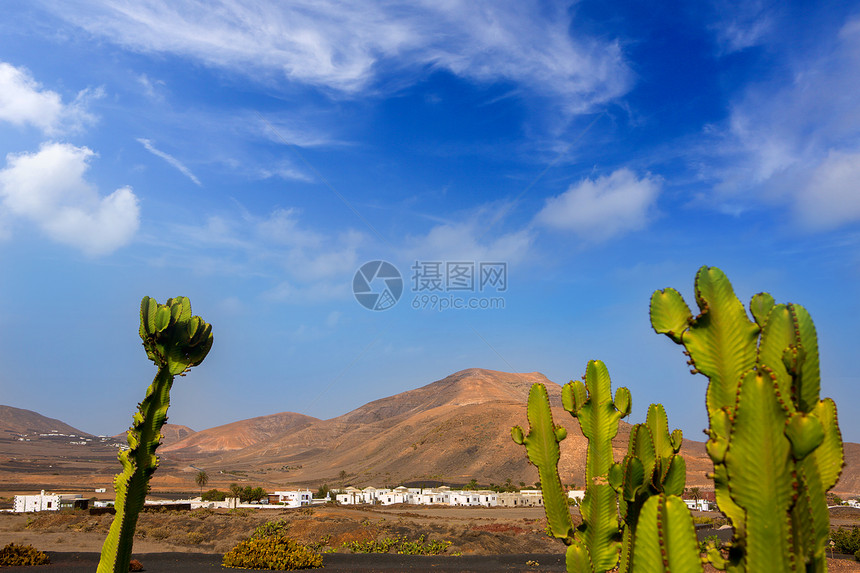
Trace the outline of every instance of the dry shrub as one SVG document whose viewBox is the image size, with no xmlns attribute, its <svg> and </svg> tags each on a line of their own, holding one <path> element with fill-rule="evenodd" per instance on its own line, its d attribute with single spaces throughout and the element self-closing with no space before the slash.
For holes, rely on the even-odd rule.
<svg viewBox="0 0 860 573">
<path fill-rule="evenodd" d="M 184 542 L 190 545 L 198 545 L 207 541 L 209 538 L 208 536 L 198 531 L 191 531 L 186 534 Z"/>
<path fill-rule="evenodd" d="M 32 545 L 18 545 L 11 543 L 0 549 L 0 567 L 9 566 L 31 566 L 49 564 L 50 560 L 46 554 L 37 550 Z"/>
</svg>

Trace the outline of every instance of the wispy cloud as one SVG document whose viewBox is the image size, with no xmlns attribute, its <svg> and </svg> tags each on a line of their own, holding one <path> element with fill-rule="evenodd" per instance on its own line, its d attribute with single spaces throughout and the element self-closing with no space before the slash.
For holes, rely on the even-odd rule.
<svg viewBox="0 0 860 573">
<path fill-rule="evenodd" d="M 186 0 L 138 2 L 122 1 L 76 0 L 56 10 L 56 15 L 118 44 L 140 51 L 178 54 L 266 81 L 278 76 L 290 81 L 320 87 L 335 94 L 350 95 L 378 89 L 388 81 L 414 81 L 429 70 L 442 69 L 467 79 L 483 82 L 512 81 L 530 92 L 554 97 L 569 113 L 576 113 L 624 94 L 633 80 L 618 42 L 572 29 L 572 8 L 566 5 L 535 9 L 531 3 L 484 0 L 455 0 L 444 2 L 351 3 L 335 0 L 248 3 L 226 0 L 203 4 Z M 398 80 L 393 80 L 389 72 L 397 71 Z"/>
<path fill-rule="evenodd" d="M 772 33 L 775 27 L 776 12 L 779 8 L 779 3 L 767 2 L 763 0 L 713 0 L 712 5 L 715 13 L 715 17 L 711 27 L 715 33 L 720 51 L 725 54 L 740 51 L 760 44 Z"/>
<path fill-rule="evenodd" d="M 150 140 L 142 138 L 138 138 L 137 141 L 141 143 L 148 151 L 154 155 L 163 159 L 178 170 L 192 181 L 192 182 L 201 187 L 202 185 L 198 178 L 181 162 L 173 156 L 154 147 L 154 146 Z"/>
<path fill-rule="evenodd" d="M 510 211 L 510 205 L 493 203 L 482 205 L 468 212 L 459 214 L 454 218 L 445 221 L 434 217 L 426 217 L 436 223 L 424 232 L 407 235 L 402 242 L 402 248 L 398 249 L 398 255 L 402 261 L 502 261 L 514 264 L 524 261 L 529 255 L 534 243 L 534 232 L 529 228 L 520 228 L 504 231 L 502 225 L 492 225 L 493 221 L 501 223 Z"/>
<path fill-rule="evenodd" d="M 95 117 L 86 110 L 91 99 L 102 97 L 103 93 L 101 89 L 89 89 L 81 91 L 71 103 L 64 103 L 58 93 L 45 89 L 35 80 L 27 69 L 17 67 L 5 62 L 0 62 L 0 121 L 6 121 L 18 126 L 33 125 L 47 135 L 52 136 L 62 133 L 80 131 L 85 125 L 95 122 Z"/>
<path fill-rule="evenodd" d="M 88 148 L 58 143 L 45 143 L 37 153 L 11 154 L 7 156 L 7 167 L 0 172 L 0 205 L 13 216 L 33 222 L 53 240 L 78 248 L 88 254 L 95 256 L 108 254 L 129 243 L 139 227 L 139 210 L 137 198 L 130 188 L 123 187 L 104 197 L 100 197 L 96 189 L 83 178 L 95 153 Z"/>
<path fill-rule="evenodd" d="M 277 209 L 263 217 L 250 214 L 240 208 L 239 215 L 209 216 L 203 224 L 191 225 L 170 225 L 169 235 L 182 240 L 166 242 L 157 234 L 142 239 L 171 250 L 172 256 L 154 264 L 177 264 L 205 275 L 227 274 L 231 275 L 256 276 L 270 285 L 259 294 L 270 300 L 277 300 L 291 303 L 318 302 L 351 296 L 350 288 L 352 277 L 359 264 L 358 252 L 367 241 L 366 234 L 351 230 L 335 233 L 309 228 L 301 219 L 301 213 L 295 209 Z"/>
<path fill-rule="evenodd" d="M 640 178 L 628 168 L 621 168 L 610 174 L 593 179 L 585 179 L 571 186 L 564 193 L 546 200 L 545 205 L 535 218 L 536 223 L 548 227 L 572 232 L 589 241 L 603 241 L 622 234 L 644 228 L 650 219 L 662 186 L 661 178 L 648 174 Z"/>
<path fill-rule="evenodd" d="M 752 85 L 733 103 L 729 120 L 724 128 L 715 127 L 717 144 L 702 153 L 722 154 L 721 163 L 709 172 L 717 181 L 716 202 L 759 201 L 789 205 L 799 223 L 813 229 L 833 228 L 860 220 L 860 207 L 857 203 L 856 177 L 860 172 L 860 111 L 853 96 L 860 81 L 860 19 L 852 19 L 843 25 L 836 36 L 822 41 L 817 51 L 785 64 L 788 73 L 768 82 Z"/>
<path fill-rule="evenodd" d="M 163 101 L 164 98 L 160 90 L 164 87 L 165 82 L 161 80 L 153 80 L 146 74 L 141 74 L 136 77 L 137 82 L 143 90 L 143 94 L 148 98 L 154 101 L 159 102 Z"/>
</svg>

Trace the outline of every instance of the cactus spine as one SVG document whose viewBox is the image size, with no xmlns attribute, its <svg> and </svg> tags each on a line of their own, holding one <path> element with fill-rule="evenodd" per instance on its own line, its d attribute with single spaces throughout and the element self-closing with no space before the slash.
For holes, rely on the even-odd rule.
<svg viewBox="0 0 860 573">
<path fill-rule="evenodd" d="M 825 549 L 830 526 L 824 495 L 837 481 L 844 461 L 834 401 L 819 399 L 820 380 L 817 341 L 814 325 L 806 310 L 797 304 L 776 304 L 772 296 L 763 292 L 753 297 L 750 308 L 754 321 L 750 320 L 725 275 L 717 268 L 702 267 L 696 275 L 695 296 L 700 312 L 695 318 L 679 293 L 672 288 L 654 292 L 650 303 L 652 328 L 684 346 L 694 373 L 701 373 L 710 378 L 705 398 L 709 419 L 707 450 L 714 464 L 715 491 L 719 507 L 732 522 L 736 540 L 727 560 L 711 552 L 713 565 L 728 571 L 826 571 Z"/>
<path fill-rule="evenodd" d="M 213 340 L 210 326 L 197 316 L 192 316 L 190 302 L 186 297 L 169 298 L 163 306 L 148 296 L 141 301 L 139 332 L 147 355 L 158 367 L 158 371 L 135 415 L 127 438 L 129 449 L 118 454 L 123 470 L 114 480 L 116 514 L 102 549 L 98 573 L 115 573 L 128 571 L 138 513 L 143 507 L 149 479 L 159 465 L 155 451 L 162 439 L 160 431 L 166 420 L 166 414 L 169 404 L 169 392 L 176 375 L 183 376 L 192 367 L 201 363 L 210 350 Z"/>
</svg>

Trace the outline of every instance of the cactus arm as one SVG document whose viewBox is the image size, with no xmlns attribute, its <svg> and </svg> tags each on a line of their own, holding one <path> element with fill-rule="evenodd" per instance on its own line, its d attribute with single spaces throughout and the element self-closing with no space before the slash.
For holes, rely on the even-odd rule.
<svg viewBox="0 0 860 573">
<path fill-rule="evenodd" d="M 184 297 L 171 298 L 162 306 L 148 296 L 141 300 L 139 332 L 147 355 L 158 367 L 157 373 L 134 417 L 127 439 L 129 449 L 118 454 L 123 470 L 114 480 L 116 514 L 104 543 L 97 573 L 116 573 L 128 571 L 138 514 L 143 507 L 150 477 L 157 470 L 158 460 L 155 452 L 162 440 L 161 429 L 167 418 L 166 413 L 169 406 L 169 393 L 176 375 L 182 375 L 205 358 L 212 344 L 211 326 L 191 314 L 190 302 Z"/>
<path fill-rule="evenodd" d="M 796 571 L 790 547 L 791 541 L 789 512 L 797 486 L 793 475 L 795 466 L 791 454 L 791 445 L 784 433 L 786 412 L 775 391 L 774 381 L 767 371 L 752 370 L 743 376 L 738 392 L 737 403 L 726 460 L 729 490 L 732 498 L 745 511 L 746 553 L 746 570 L 751 571 L 766 571 L 779 572 Z"/>
<path fill-rule="evenodd" d="M 785 364 L 784 354 L 789 347 L 795 347 L 798 343 L 795 336 L 795 331 L 788 305 L 773 305 L 766 319 L 765 326 L 762 331 L 757 356 L 757 365 L 767 364 L 777 377 L 776 381 L 781 395 L 793 398 L 796 394 L 791 376 Z"/>
<path fill-rule="evenodd" d="M 688 306 L 678 291 L 670 288 L 653 292 L 650 304 L 650 316 L 652 327 L 657 333 L 665 334 L 676 343 L 681 344 L 681 335 L 687 328 L 693 317 Z"/>
<path fill-rule="evenodd" d="M 697 274 L 695 284 L 696 300 L 701 312 L 682 336 L 682 341 L 690 355 L 692 367 L 710 379 L 707 391 L 706 402 L 709 413 L 726 406 L 734 406 L 739 376 L 755 364 L 757 339 L 759 332 L 758 325 L 749 320 L 728 279 L 719 269 L 712 267 L 702 267 Z"/>
<path fill-rule="evenodd" d="M 804 412 L 809 412 L 819 403 L 820 386 L 819 354 L 816 330 L 808 311 L 800 305 L 794 304 L 788 305 L 797 339 L 795 347 L 802 352 L 802 359 L 798 369 L 794 374 L 796 390 L 796 398 L 798 409 Z"/>
<path fill-rule="evenodd" d="M 636 573 L 695 573 L 703 571 L 701 559 L 699 555 L 695 532 L 690 512 L 679 496 L 660 494 L 648 499 L 641 511 L 635 541 L 632 571 Z"/>
<path fill-rule="evenodd" d="M 570 542 L 573 537 L 573 527 L 566 495 L 564 493 L 557 467 L 560 457 L 559 443 L 566 437 L 566 430 L 554 424 L 547 392 L 543 384 L 535 383 L 529 392 L 528 407 L 529 432 L 526 436 L 518 425 L 512 429 L 512 436 L 515 442 L 526 447 L 530 462 L 538 468 L 547 520 L 554 537 Z"/>
<path fill-rule="evenodd" d="M 797 463 L 799 488 L 797 501 L 791 512 L 795 549 L 798 558 L 806 561 L 808 571 L 820 572 L 826 570 L 826 551 L 830 533 L 829 516 L 826 499 L 826 492 L 834 486 L 840 475 L 844 462 L 841 437 L 837 423 L 835 405 L 829 398 L 819 402 L 809 417 L 820 421 L 823 435 L 819 446 Z"/>
<path fill-rule="evenodd" d="M 774 297 L 768 293 L 762 292 L 753 296 L 750 303 L 750 309 L 755 321 L 761 329 L 764 329 L 769 314 L 775 303 Z"/>
<path fill-rule="evenodd" d="M 566 569 L 568 573 L 588 573 L 594 570 L 589 556 L 589 553 L 585 545 L 581 541 L 575 540 L 568 546 L 565 557 Z"/>
<path fill-rule="evenodd" d="M 835 402 L 829 398 L 819 401 L 812 414 L 821 422 L 824 432 L 824 438 L 820 446 L 813 451 L 807 459 L 811 465 L 815 466 L 821 477 L 821 484 L 824 491 L 828 491 L 836 485 L 844 466 L 844 457 L 841 432 L 838 425 L 837 411 Z"/>
</svg>

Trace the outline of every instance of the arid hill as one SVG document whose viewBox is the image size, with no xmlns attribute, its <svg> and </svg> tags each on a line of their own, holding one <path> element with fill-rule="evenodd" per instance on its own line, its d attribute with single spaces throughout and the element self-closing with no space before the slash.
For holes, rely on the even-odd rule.
<svg viewBox="0 0 860 573">
<path fill-rule="evenodd" d="M 169 442 L 165 431 L 165 443 L 158 452 L 171 452 L 185 456 L 196 456 L 242 449 L 277 437 L 289 432 L 295 432 L 320 420 L 298 413 L 284 412 L 276 414 L 239 421 L 194 433 L 180 440 Z"/>
<path fill-rule="evenodd" d="M 82 437 L 92 437 L 87 433 L 79 430 L 59 420 L 46 417 L 33 411 L 0 405 L 0 436 L 5 438 L 32 435 L 57 433 Z"/>
<path fill-rule="evenodd" d="M 536 469 L 528 464 L 524 449 L 511 441 L 510 428 L 515 425 L 527 426 L 525 405 L 530 387 L 535 382 L 544 383 L 548 388 L 556 422 L 568 428 L 569 434 L 563 445 L 560 469 L 565 483 L 583 484 L 587 442 L 579 430 L 578 423 L 561 409 L 561 387 L 539 373 L 515 374 L 479 369 L 467 369 L 422 387 L 369 403 L 340 417 L 315 422 L 298 431 L 291 431 L 233 452 L 220 452 L 207 458 L 195 457 L 194 464 L 225 472 L 290 469 L 281 479 L 294 483 L 341 483 L 345 472 L 348 482 L 357 485 L 380 485 L 422 480 L 462 483 L 474 478 L 483 483 L 525 482 L 531 486 L 538 478 Z M 691 485 L 706 485 L 704 474 L 710 467 L 701 444 L 690 443 L 688 464 Z M 629 425 L 622 422 L 615 444 L 616 456 L 619 460 L 626 450 Z M 186 454 L 176 444 L 170 449 L 174 454 Z"/>
<path fill-rule="evenodd" d="M 340 417 L 324 420 L 289 412 L 249 419 L 197 432 L 175 442 L 166 437 L 159 453 L 163 462 L 153 481 L 154 490 L 180 490 L 193 483 L 193 478 L 201 467 L 210 474 L 210 487 L 224 487 L 234 481 L 278 489 L 292 486 L 389 485 L 414 481 L 439 481 L 457 485 L 475 479 L 482 483 L 523 482 L 531 486 L 539 478 L 536 469 L 528 464 L 524 448 L 512 442 L 509 429 L 515 425 L 528 426 L 525 404 L 532 383 L 543 382 L 549 391 L 555 422 L 568 429 L 568 438 L 562 443 L 560 466 L 563 483 L 583 486 L 587 441 L 581 434 L 578 422 L 561 408 L 561 387 L 539 373 L 515 374 L 479 369 L 467 369 L 422 387 L 368 403 Z M 20 476 L 47 464 L 53 451 L 54 458 L 63 457 L 62 475 L 72 475 L 78 456 L 87 455 L 91 480 L 116 472 L 115 454 L 97 458 L 95 448 L 67 445 L 56 451 L 49 448 L 53 443 L 43 442 L 39 456 L 28 456 L 26 466 L 19 455 L 36 446 L 7 439 L 4 448 L 14 448 L 18 459 L 1 460 L 5 450 L 0 451 L 0 483 L 13 481 L 3 477 L 6 467 Z M 712 482 L 705 475 L 713 469 L 702 442 L 685 440 L 682 452 L 687 462 L 687 485 L 711 488 Z M 846 466 L 835 493 L 860 493 L 860 444 L 845 444 Z M 622 422 L 613 444 L 615 459 L 620 461 L 626 451 L 630 425 Z M 43 476 L 56 475 L 57 463 Z M 100 460 L 113 457 L 104 469 Z M 51 429 L 66 427 L 55 424 Z"/>
</svg>

